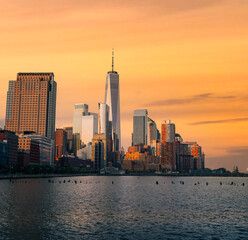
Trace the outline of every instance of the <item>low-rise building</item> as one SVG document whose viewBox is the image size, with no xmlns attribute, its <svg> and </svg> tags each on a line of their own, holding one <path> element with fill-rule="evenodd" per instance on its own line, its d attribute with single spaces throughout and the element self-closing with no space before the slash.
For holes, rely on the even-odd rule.
<svg viewBox="0 0 248 240">
<path fill-rule="evenodd" d="M 39 165 L 40 161 L 40 157 L 39 142 L 32 139 L 25 136 L 27 135 L 20 135 L 18 141 L 18 165 L 21 166 L 31 164 Z M 21 160 L 20 159 L 20 158 L 23 159 L 25 158 L 25 161 Z M 26 164 L 22 165 L 22 162 Z M 22 153 L 25 152 L 26 154 Z M 25 157 L 24 156 L 25 154 Z M 28 164 L 27 163 L 28 161 Z"/>
<path fill-rule="evenodd" d="M 17 165 L 18 153 L 18 136 L 13 132 L 6 130 L 0 130 L 0 142 L 2 142 L 6 141 L 8 144 L 8 158 L 7 165 L 13 167 Z"/>
<path fill-rule="evenodd" d="M 41 165 L 54 166 L 54 160 L 55 156 L 54 151 L 55 147 L 54 146 L 54 140 L 51 139 L 41 135 L 33 134 L 26 134 L 28 135 L 23 135 L 20 137 L 30 139 L 39 144 L 39 164 Z"/>
<path fill-rule="evenodd" d="M 8 160 L 8 154 L 9 156 L 8 148 L 8 144 L 6 140 L 2 141 L 4 142 L 0 142 L 0 168 L 5 167 L 7 166 Z"/>
</svg>

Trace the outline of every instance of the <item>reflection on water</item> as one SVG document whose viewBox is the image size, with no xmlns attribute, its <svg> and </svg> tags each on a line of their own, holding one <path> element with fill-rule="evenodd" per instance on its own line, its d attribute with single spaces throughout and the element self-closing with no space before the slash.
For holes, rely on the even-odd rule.
<svg viewBox="0 0 248 240">
<path fill-rule="evenodd" d="M 14 183 L 4 180 L 0 181 L 0 239 L 215 239 L 245 239 L 248 235 L 248 178 L 242 178 L 166 177 L 138 177 L 124 176 L 118 177 L 90 176 L 88 177 L 60 178 L 51 179 L 55 182 L 50 184 L 48 179 L 36 179 L 18 180 Z M 179 183 L 184 180 L 184 185 Z M 232 181 L 234 185 L 229 185 Z M 245 186 L 240 185 L 245 182 Z"/>
</svg>

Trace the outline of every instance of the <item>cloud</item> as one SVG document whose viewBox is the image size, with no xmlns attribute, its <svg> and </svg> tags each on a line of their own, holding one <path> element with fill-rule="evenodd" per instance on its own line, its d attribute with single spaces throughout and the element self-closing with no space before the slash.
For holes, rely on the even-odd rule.
<svg viewBox="0 0 248 240">
<path fill-rule="evenodd" d="M 188 104 L 202 101 L 206 100 L 215 99 L 234 99 L 237 97 L 235 96 L 230 95 L 224 96 L 216 96 L 212 93 L 202 93 L 204 94 L 195 95 L 183 98 L 168 99 L 164 100 L 151 102 L 146 105 L 151 106 L 170 106 L 177 105 Z"/>
<path fill-rule="evenodd" d="M 203 121 L 191 123 L 188 124 L 190 125 L 199 125 L 212 124 L 227 123 L 232 123 L 244 121 L 248 121 L 248 118 L 237 118 L 235 119 L 225 119 L 219 120 L 207 121 Z"/>
<path fill-rule="evenodd" d="M 240 146 L 238 147 L 232 147 L 226 148 L 226 150 L 229 154 L 236 155 L 246 155 L 248 158 L 248 146 Z"/>
</svg>

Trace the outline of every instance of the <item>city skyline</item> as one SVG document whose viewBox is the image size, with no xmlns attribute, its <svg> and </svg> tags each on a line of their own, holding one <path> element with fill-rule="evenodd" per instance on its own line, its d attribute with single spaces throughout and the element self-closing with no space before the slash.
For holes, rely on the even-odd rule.
<svg viewBox="0 0 248 240">
<path fill-rule="evenodd" d="M 157 124 L 159 131 L 163 120 L 170 119 L 177 125 L 177 129 L 184 139 L 189 141 L 195 140 L 203 147 L 206 154 L 206 166 L 211 168 L 224 167 L 230 169 L 237 164 L 242 171 L 246 171 L 247 151 L 246 137 L 248 133 L 247 98 L 246 94 L 248 75 L 245 63 L 247 58 L 247 47 L 246 43 L 247 15 L 248 5 L 243 1 L 206 1 L 196 4 L 192 1 L 179 1 L 165 1 L 169 9 L 164 14 L 159 10 L 165 3 L 159 2 L 153 6 L 146 2 L 141 10 L 136 2 L 126 1 L 128 6 L 132 5 L 133 12 L 129 9 L 120 9 L 121 3 L 110 4 L 104 7 L 100 3 L 98 7 L 88 4 L 89 14 L 73 18 L 71 14 L 84 11 L 84 7 L 77 1 L 71 3 L 68 9 L 63 4 L 58 10 L 52 12 L 58 16 L 58 21 L 54 20 L 46 30 L 48 24 L 44 18 L 52 13 L 48 12 L 41 15 L 30 1 L 24 1 L 23 6 L 30 4 L 30 9 L 36 9 L 36 14 L 27 14 L 20 5 L 15 12 L 15 7 L 5 2 L 7 11 L 1 17 L 7 24 L 2 28 L 7 37 L 0 40 L 3 55 L 1 81 L 0 125 L 4 126 L 6 96 L 8 81 L 14 78 L 17 72 L 43 72 L 50 71 L 54 72 L 58 84 L 57 113 L 56 127 L 63 127 L 72 126 L 74 104 L 83 102 L 89 105 L 93 112 L 97 112 L 97 103 L 104 101 L 104 77 L 110 68 L 110 49 L 114 46 L 116 50 L 116 68 L 120 74 L 120 83 L 122 139 L 125 149 L 131 144 L 132 120 L 133 109 L 147 108 L 151 117 Z M 69 29 L 72 24 L 86 21 L 97 30 L 103 41 L 95 40 L 91 43 L 91 39 L 95 36 L 94 28 L 85 39 L 83 34 L 76 33 L 81 29 L 79 25 Z M 68 23 L 65 27 L 67 35 L 57 43 L 55 39 L 60 35 L 60 17 L 68 17 Z M 108 33 L 115 26 L 115 35 L 109 34 L 113 39 L 109 41 L 109 36 L 99 29 L 107 24 L 112 16 L 120 20 L 105 29 Z M 20 32 L 27 23 L 21 18 L 24 14 L 30 20 L 34 20 L 30 28 L 34 34 Z M 98 19 L 92 20 L 91 15 L 92 10 L 101 13 Z M 52 32 L 53 41 L 48 41 L 43 37 Z M 13 22 L 7 12 L 17 13 Z M 127 11 L 130 15 L 130 21 L 124 17 Z M 55 3 L 49 3 L 52 9 L 56 9 Z M 32 44 L 27 44 L 28 37 L 32 40 Z M 87 48 L 82 46 L 82 42 L 86 44 Z M 118 28 L 123 28 L 123 34 Z"/>
</svg>

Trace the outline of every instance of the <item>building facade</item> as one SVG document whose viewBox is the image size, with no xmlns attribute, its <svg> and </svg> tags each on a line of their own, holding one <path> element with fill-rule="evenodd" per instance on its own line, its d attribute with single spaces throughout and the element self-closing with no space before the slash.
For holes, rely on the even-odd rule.
<svg viewBox="0 0 248 240">
<path fill-rule="evenodd" d="M 69 154 L 73 153 L 73 127 L 64 127 L 63 129 L 66 133 L 66 153 L 70 153 Z"/>
<path fill-rule="evenodd" d="M 62 129 L 56 129 L 55 136 L 55 159 L 59 159 L 61 157 L 66 154 L 66 145 L 67 135 L 66 131 L 65 131 Z"/>
<path fill-rule="evenodd" d="M 156 140 L 160 140 L 160 134 L 158 128 L 157 130 L 157 126 L 155 122 L 156 121 L 154 121 L 150 118 L 148 118 L 148 140 L 147 144 L 151 144 L 152 142 L 152 141 Z"/>
<path fill-rule="evenodd" d="M 29 138 L 24 135 L 20 135 L 18 140 L 18 144 L 19 158 L 23 155 L 26 155 L 28 159 L 27 160 L 28 164 L 37 165 L 39 165 L 40 161 L 40 155 L 39 142 L 34 140 L 34 139 Z M 24 152 L 26 154 L 20 154 L 20 152 Z M 18 158 L 19 164 L 20 162 L 20 158 L 19 160 Z M 24 162 L 23 160 L 22 162 Z M 21 163 L 20 165 L 22 165 Z"/>
<path fill-rule="evenodd" d="M 94 166 L 95 170 L 99 170 L 106 167 L 107 163 L 107 146 L 106 144 L 107 142 L 103 132 L 100 134 L 95 134 L 93 139 L 92 140 L 92 161 L 94 162 Z"/>
<path fill-rule="evenodd" d="M 92 141 L 92 137 L 93 138 L 95 133 L 98 133 L 98 114 L 94 113 L 89 113 L 88 115 L 84 116 L 82 116 L 82 127 L 81 144 L 83 145 L 88 143 Z"/>
<path fill-rule="evenodd" d="M 54 140 L 55 123 L 56 103 L 56 97 L 57 85 L 54 79 L 54 73 L 17 73 L 17 81 L 9 81 L 9 89 L 7 94 L 6 117 L 6 129 L 11 131 L 16 132 L 32 131 L 36 133 L 47 137 Z"/>
<path fill-rule="evenodd" d="M 73 123 L 73 133 L 79 133 L 81 139 L 82 133 L 82 116 L 84 116 L 88 115 L 88 104 L 81 103 L 79 104 L 75 104 L 74 106 Z"/>
<path fill-rule="evenodd" d="M 163 168 L 171 171 L 176 170 L 176 158 L 175 139 L 175 124 L 171 123 L 171 121 L 169 120 L 167 120 L 163 122 L 161 126 L 161 167 Z"/>
<path fill-rule="evenodd" d="M 121 133 L 120 112 L 120 96 L 119 79 L 119 75 L 115 70 L 114 72 L 113 55 L 112 57 L 112 71 L 109 71 L 106 78 L 105 93 L 105 102 L 109 107 L 109 119 L 111 126 L 111 132 L 113 144 L 113 151 L 119 151 L 121 148 Z"/>
<path fill-rule="evenodd" d="M 9 154 L 8 149 L 8 145 L 7 141 L 2 141 L 4 142 L 0 142 L 0 169 L 7 166 L 8 162 L 8 156 Z"/>
<path fill-rule="evenodd" d="M 109 106 L 107 104 L 103 103 L 98 103 L 99 115 L 99 124 L 98 122 L 99 131 L 97 132 L 102 133 L 103 133 L 106 139 L 108 139 L 109 135 Z"/>
<path fill-rule="evenodd" d="M 55 153 L 54 151 L 55 149 L 54 140 L 51 139 L 41 135 L 33 134 L 26 134 L 28 135 L 23 135 L 23 137 L 32 139 L 33 140 L 39 143 L 39 164 L 42 165 L 50 166 L 54 166 Z"/>
<path fill-rule="evenodd" d="M 145 109 L 137 109 L 139 110 L 134 110 L 133 123 L 133 141 L 132 139 L 133 145 L 139 144 L 142 144 L 147 145 L 148 139 L 148 111 Z"/>
</svg>

